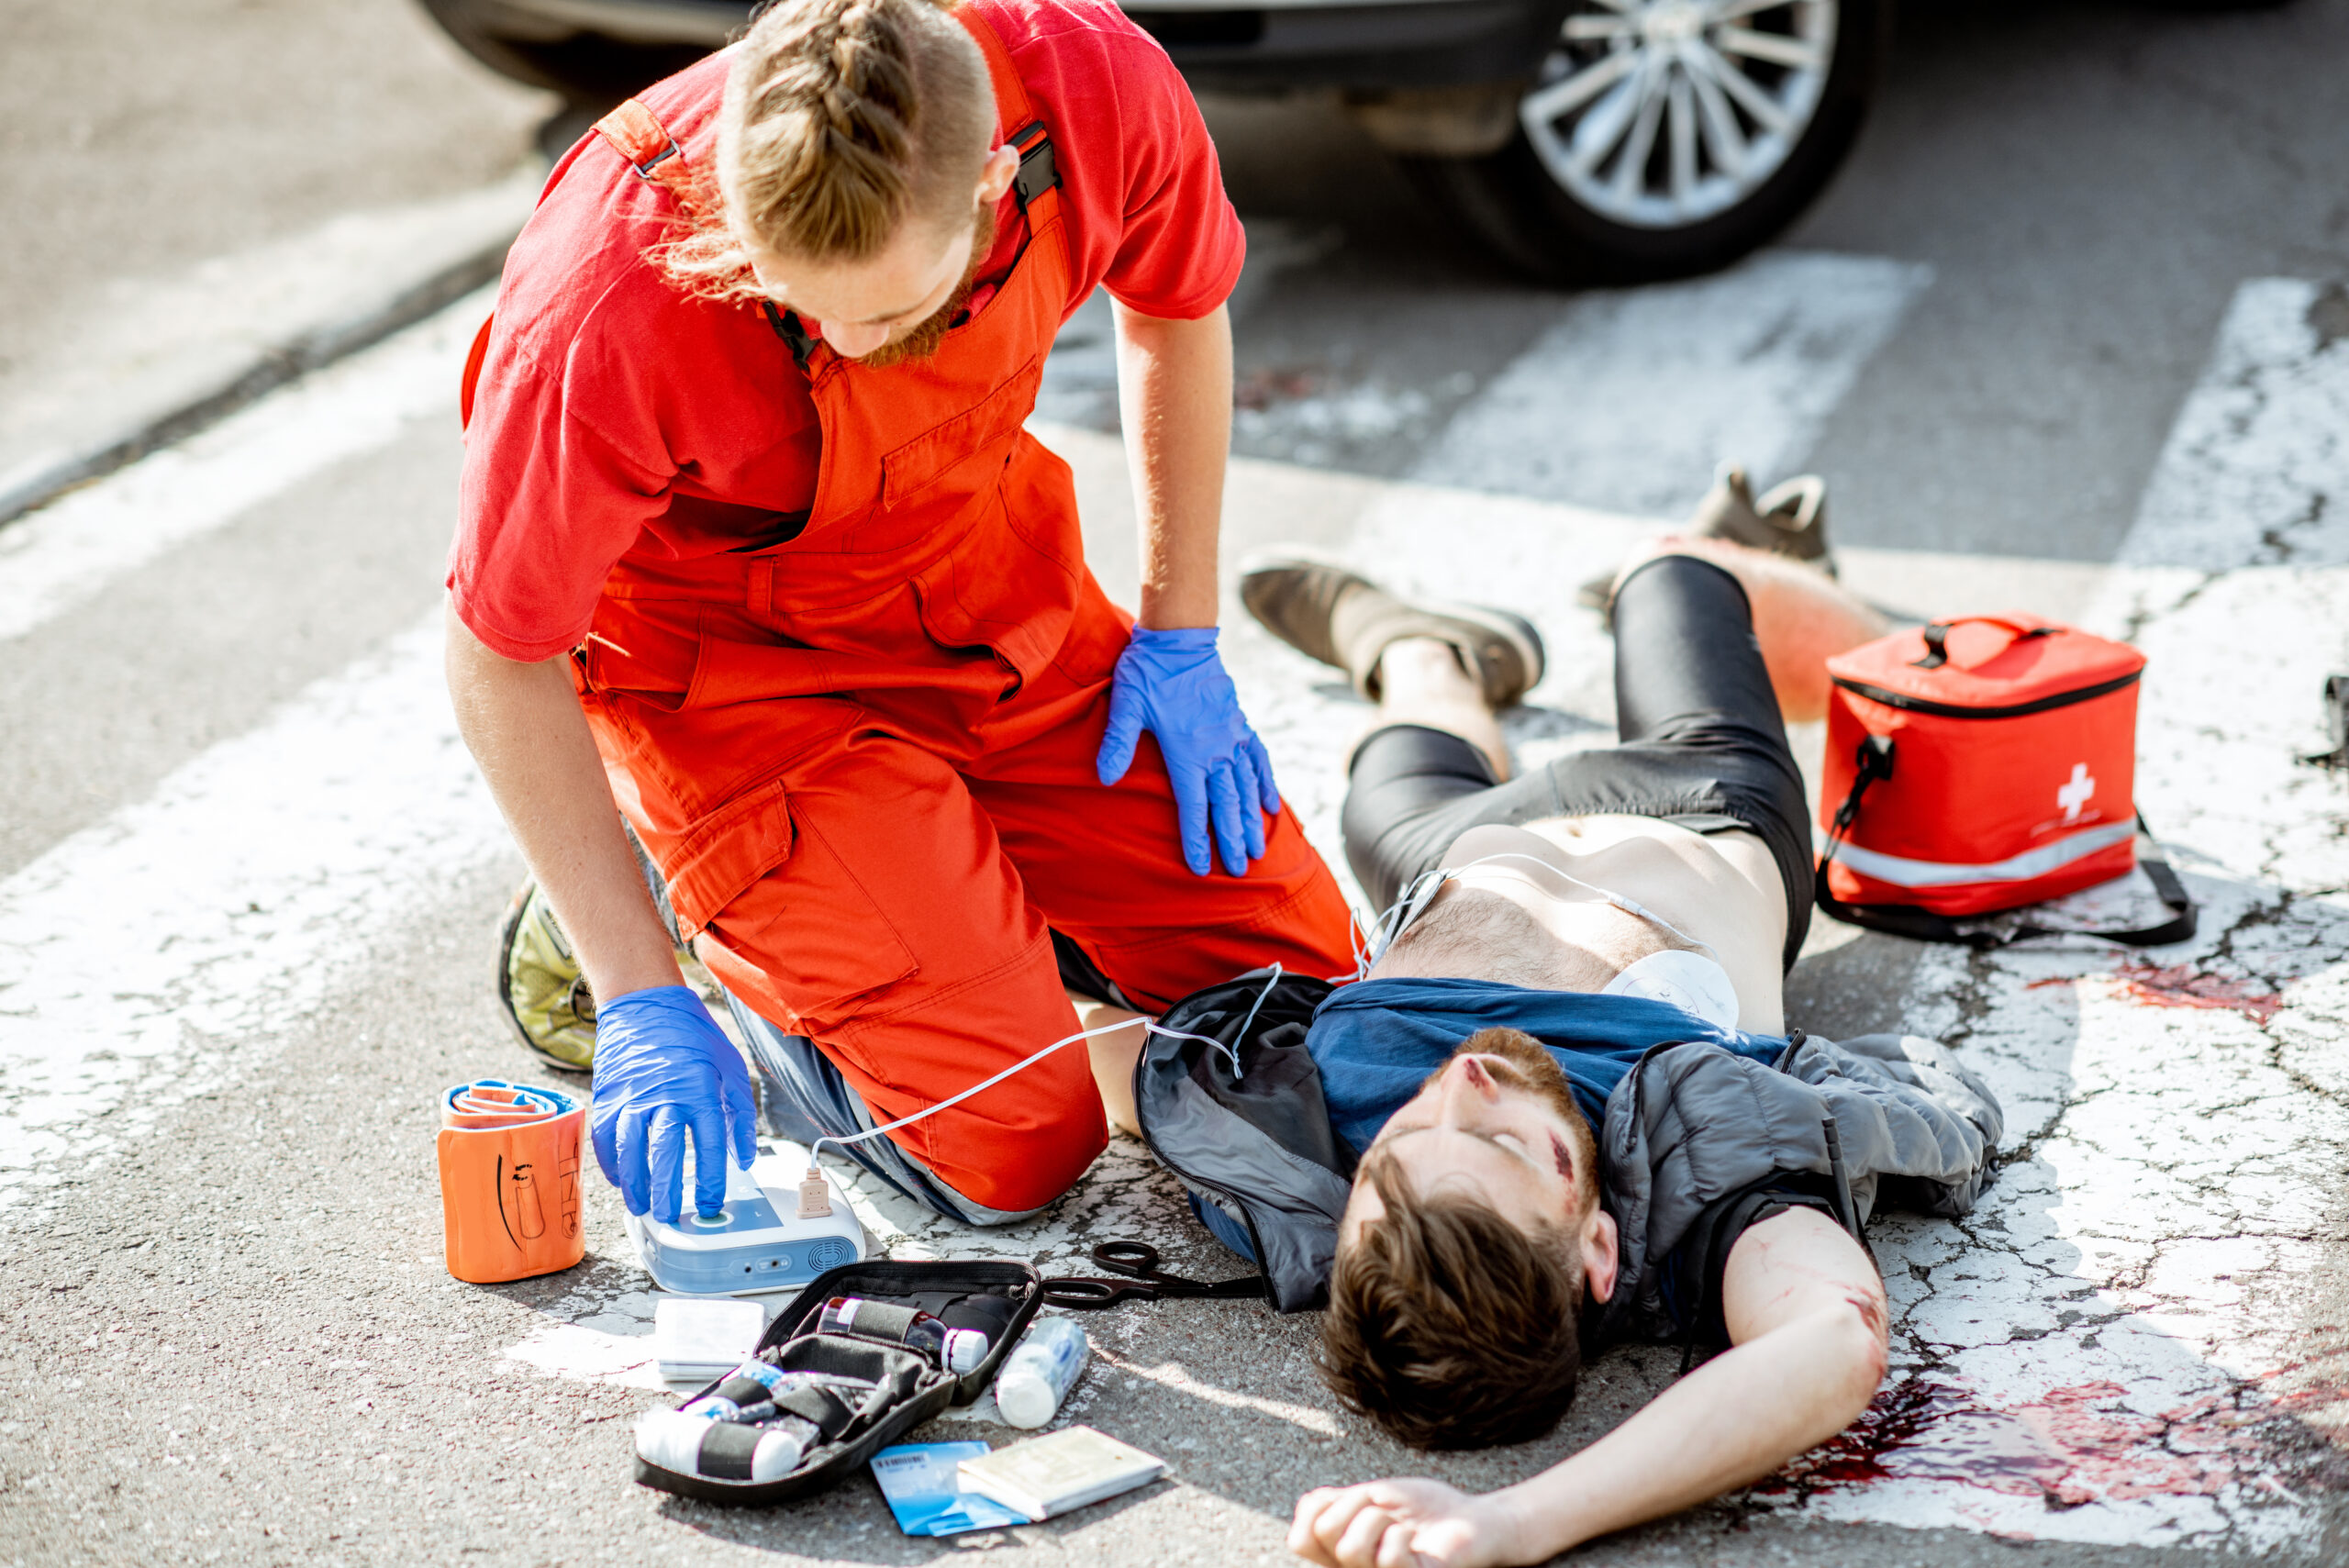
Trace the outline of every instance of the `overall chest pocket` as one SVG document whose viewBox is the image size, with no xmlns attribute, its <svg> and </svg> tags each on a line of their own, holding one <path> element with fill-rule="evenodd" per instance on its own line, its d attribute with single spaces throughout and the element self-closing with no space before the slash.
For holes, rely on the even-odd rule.
<svg viewBox="0 0 2349 1568">
<path fill-rule="evenodd" d="M 1008 447 L 1032 411 L 1041 373 L 1041 358 L 1031 357 L 1019 371 L 974 406 L 887 451 L 882 461 L 881 509 L 892 512 L 919 500 L 932 503 L 946 496 L 932 494 L 948 482 L 946 495 L 974 492 L 990 483 L 1008 454 Z"/>
<path fill-rule="evenodd" d="M 929 638 L 944 649 L 990 649 L 1024 681 L 1034 678 L 1054 659 L 1068 633 L 1077 598 L 1078 573 L 1065 559 L 1039 547 L 1010 523 L 1002 495 L 987 497 L 983 516 L 956 546 L 915 581 L 919 616 Z"/>
</svg>

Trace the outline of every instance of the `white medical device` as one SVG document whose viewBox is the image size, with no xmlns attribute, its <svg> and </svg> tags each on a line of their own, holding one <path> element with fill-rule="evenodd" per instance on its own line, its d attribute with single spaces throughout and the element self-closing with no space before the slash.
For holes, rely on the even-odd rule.
<svg viewBox="0 0 2349 1568">
<path fill-rule="evenodd" d="M 681 1295 L 734 1296 L 802 1285 L 828 1270 L 860 1261 L 867 1251 L 864 1233 L 839 1188 L 826 1174 L 829 1214 L 804 1218 L 800 1184 L 815 1165 L 804 1146 L 772 1140 L 746 1173 L 728 1159 L 725 1205 L 719 1215 L 706 1219 L 694 1208 L 690 1151 L 683 1181 L 685 1204 L 676 1224 L 664 1223 L 651 1215 L 628 1217 L 625 1224 L 643 1266 L 662 1289 Z"/>
</svg>

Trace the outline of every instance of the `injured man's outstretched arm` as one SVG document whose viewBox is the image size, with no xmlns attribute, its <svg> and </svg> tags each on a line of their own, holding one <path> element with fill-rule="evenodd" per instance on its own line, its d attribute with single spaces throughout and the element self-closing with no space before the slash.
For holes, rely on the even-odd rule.
<svg viewBox="0 0 2349 1568">
<path fill-rule="evenodd" d="M 1526 1563 L 1751 1482 L 1844 1428 L 1868 1406 L 1887 1364 L 1886 1295 L 1857 1231 L 1885 1174 L 1902 1174 L 1951 1214 L 1971 1202 L 1998 1131 L 1988 1092 L 1929 1041 L 1809 1043 L 1785 1029 L 1783 982 L 1812 913 L 1809 808 L 1784 722 L 1820 711 L 1825 658 L 1882 633 L 1883 618 L 1819 570 L 1733 544 L 1706 539 L 1649 546 L 1620 575 L 1612 600 L 1620 745 L 1514 772 L 1495 717 L 1541 679 L 1542 647 L 1530 624 L 1506 611 L 1414 602 L 1329 563 L 1289 559 L 1255 566 L 1242 582 L 1250 611 L 1291 645 L 1342 668 L 1379 704 L 1378 722 L 1352 754 L 1342 832 L 1355 876 L 1387 915 L 1374 936 L 1367 974 L 1322 1003 L 1307 1037 L 1335 1131 L 1361 1156 L 1338 1234 L 1323 1332 L 1323 1373 L 1342 1403 L 1411 1447 L 1443 1450 L 1524 1442 L 1550 1432 L 1571 1404 L 1586 1347 L 1641 1340 L 1720 1352 L 1603 1439 L 1519 1485 L 1479 1497 L 1431 1480 L 1392 1479 L 1312 1492 L 1298 1501 L 1289 1545 L 1311 1562 L 1352 1565 Z M 1908 1119 L 1948 1130 L 1942 1141 L 1903 1140 L 1870 1098 L 1930 1097 L 1869 1058 L 1877 1046 L 1965 1086 Z"/>
<path fill-rule="evenodd" d="M 1297 1505 L 1288 1546 L 1310 1561 L 1352 1568 L 1424 1562 L 1451 1568 L 1537 1563 L 1596 1537 L 1690 1507 L 1766 1475 L 1790 1458 L 1840 1432 L 1866 1408 L 1883 1376 L 1887 1352 L 1885 1296 L 1877 1273 L 1855 1240 L 1817 1210 L 1795 1207 L 1746 1229 L 1730 1251 L 1722 1283 L 1722 1307 L 1733 1347 L 1679 1381 L 1600 1440 L 1523 1482 L 1482 1496 L 1430 1479 L 1390 1479 L 1308 1493 Z"/>
</svg>

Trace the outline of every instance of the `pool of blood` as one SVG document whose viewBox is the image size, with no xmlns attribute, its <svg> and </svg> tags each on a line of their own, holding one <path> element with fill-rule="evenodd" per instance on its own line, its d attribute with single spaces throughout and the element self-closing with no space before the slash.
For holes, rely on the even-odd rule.
<svg viewBox="0 0 2349 1568">
<path fill-rule="evenodd" d="M 2257 990 L 2254 983 L 2196 972 L 2187 966 L 2158 967 L 2143 962 L 2121 965 L 2112 973 L 2126 995 L 2143 1005 L 2235 1011 L 2263 1027 L 2283 1007 L 2281 995 Z"/>
<path fill-rule="evenodd" d="M 2281 995 L 2257 989 L 2254 983 L 2197 972 L 2185 965 L 2160 967 L 2141 962 L 2121 965 L 2107 976 L 2120 995 L 2141 1005 L 2235 1012 L 2264 1027 L 2284 1006 Z M 2025 987 L 2032 990 L 2078 984 L 2075 977 L 2057 976 L 2032 982 Z"/>
<path fill-rule="evenodd" d="M 2009 1495 L 2040 1496 L 2054 1507 L 2154 1496 L 2211 1495 L 2236 1479 L 2250 1437 L 2232 1406 L 2213 1397 L 2150 1417 L 2123 1405 L 2124 1389 L 2104 1381 L 2053 1390 L 2034 1403 L 2010 1408 L 1991 1407 L 1958 1386 L 1916 1376 L 1888 1385 L 1853 1426 L 1752 1489 L 1760 1495 L 1801 1496 L 1896 1478 L 1954 1482 Z"/>
</svg>

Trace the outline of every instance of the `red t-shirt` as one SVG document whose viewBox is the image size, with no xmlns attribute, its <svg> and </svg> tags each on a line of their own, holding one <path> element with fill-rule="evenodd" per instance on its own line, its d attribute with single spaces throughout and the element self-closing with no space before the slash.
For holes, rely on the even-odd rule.
<svg viewBox="0 0 2349 1568">
<path fill-rule="evenodd" d="M 696 302 L 662 279 L 641 254 L 670 233 L 675 211 L 670 195 L 634 175 L 600 137 L 589 135 L 563 159 L 508 257 L 472 419 L 448 583 L 458 616 L 484 644 L 511 660 L 543 661 L 584 639 L 607 573 L 628 553 L 675 560 L 740 548 L 777 532 L 777 517 L 811 507 L 821 439 L 806 378 L 757 306 Z M 1162 50 L 1108 0 L 967 0 L 1005 44 L 1053 140 L 1073 272 L 1065 317 L 1100 284 L 1138 312 L 1190 320 L 1213 311 L 1235 285 L 1245 250 L 1241 228 L 1223 192 L 1218 158 L 1187 88 Z M 730 52 L 720 52 L 641 95 L 690 159 L 708 158 Z M 1026 228 L 1008 197 L 981 285 L 1007 275 Z"/>
</svg>

